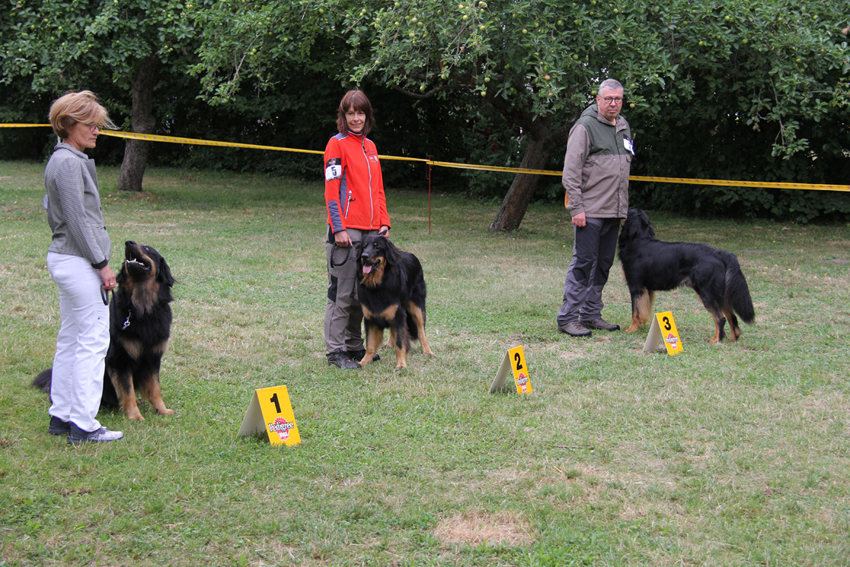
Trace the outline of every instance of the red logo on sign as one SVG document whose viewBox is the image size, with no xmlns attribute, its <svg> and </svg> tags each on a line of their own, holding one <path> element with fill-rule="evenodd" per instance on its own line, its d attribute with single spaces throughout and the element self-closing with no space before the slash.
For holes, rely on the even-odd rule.
<svg viewBox="0 0 850 567">
<path fill-rule="evenodd" d="M 278 433 L 280 441 L 285 441 L 289 440 L 290 435 L 289 431 L 294 427 L 294 423 L 287 422 L 283 417 L 277 417 L 273 423 L 268 424 L 270 433 Z"/>
</svg>

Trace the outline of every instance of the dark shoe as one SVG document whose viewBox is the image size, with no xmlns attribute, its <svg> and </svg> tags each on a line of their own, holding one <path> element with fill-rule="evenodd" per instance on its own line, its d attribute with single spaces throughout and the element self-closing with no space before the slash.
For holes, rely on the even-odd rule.
<svg viewBox="0 0 850 567">
<path fill-rule="evenodd" d="M 577 321 L 571 321 L 567 323 L 558 327 L 559 332 L 565 333 L 569 335 L 574 337 L 591 336 L 591 331 L 586 328 L 580 323 Z"/>
<path fill-rule="evenodd" d="M 355 361 L 359 361 L 362 360 L 366 352 L 364 348 L 363 350 L 353 351 L 348 351 L 347 353 L 350 358 Z M 371 362 L 376 362 L 380 360 L 380 356 L 376 353 L 372 358 Z"/>
<path fill-rule="evenodd" d="M 612 324 L 608 323 L 601 318 L 590 321 L 583 321 L 582 324 L 585 328 L 611 331 L 616 331 L 620 329 L 620 325 Z"/>
<path fill-rule="evenodd" d="M 107 442 L 117 440 L 123 438 L 123 433 L 119 431 L 113 431 L 107 430 L 104 426 L 92 432 L 87 432 L 80 429 L 75 424 L 71 423 L 67 441 L 72 444 L 78 444 L 90 442 Z"/>
<path fill-rule="evenodd" d="M 71 424 L 58 418 L 54 416 L 51 416 L 49 425 L 48 432 L 53 435 L 68 435 L 70 431 Z"/>
<path fill-rule="evenodd" d="M 360 365 L 352 359 L 349 353 L 342 351 L 338 351 L 328 355 L 328 365 L 336 366 L 342 369 L 346 369 L 357 370 L 362 369 Z"/>
</svg>

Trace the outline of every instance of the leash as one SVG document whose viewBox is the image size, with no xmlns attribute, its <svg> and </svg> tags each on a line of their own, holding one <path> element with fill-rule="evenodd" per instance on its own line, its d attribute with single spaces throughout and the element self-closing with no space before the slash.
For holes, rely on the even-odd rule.
<svg viewBox="0 0 850 567">
<path fill-rule="evenodd" d="M 350 254 L 346 254 L 345 259 L 341 263 L 337 264 L 334 261 L 334 257 L 335 253 L 338 248 L 344 248 L 339 246 L 334 242 L 332 246 L 330 262 L 330 267 L 333 268 L 342 266 L 349 260 Z M 382 230 L 377 233 L 378 235 L 386 237 L 388 230 Z M 345 248 L 355 248 L 355 244 L 353 241 L 351 246 Z M 360 246 L 361 242 L 357 242 L 357 246 Z"/>
</svg>

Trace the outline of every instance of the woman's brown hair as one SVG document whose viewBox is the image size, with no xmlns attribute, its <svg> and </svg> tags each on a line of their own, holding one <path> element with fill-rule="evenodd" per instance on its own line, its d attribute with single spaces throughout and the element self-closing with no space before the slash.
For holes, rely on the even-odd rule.
<svg viewBox="0 0 850 567">
<path fill-rule="evenodd" d="M 365 136 L 367 136 L 372 126 L 373 122 L 372 108 L 369 99 L 362 91 L 355 89 L 347 92 L 341 100 L 338 111 L 337 127 L 340 134 L 345 134 L 349 131 L 345 114 L 351 109 L 363 112 L 366 117 L 364 127 L 361 133 Z"/>
<path fill-rule="evenodd" d="M 98 103 L 97 97 L 92 91 L 85 90 L 77 92 L 71 91 L 60 97 L 52 103 L 49 113 L 49 119 L 54 132 L 62 141 L 69 137 L 69 130 L 75 122 L 79 122 L 100 128 L 107 127 L 115 130 L 115 126 L 111 121 L 105 108 Z"/>
</svg>

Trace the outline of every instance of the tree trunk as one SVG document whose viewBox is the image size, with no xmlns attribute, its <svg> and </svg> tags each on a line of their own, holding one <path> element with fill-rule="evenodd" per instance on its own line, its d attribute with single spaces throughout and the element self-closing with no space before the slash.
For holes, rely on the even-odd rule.
<svg viewBox="0 0 850 567">
<path fill-rule="evenodd" d="M 492 232 L 517 230 L 538 186 L 541 176 L 517 173 L 507 193 L 495 218 L 489 226 L 488 231 Z M 544 169 L 549 159 L 551 152 L 548 147 L 547 140 L 531 139 L 526 152 L 521 163 L 521 168 L 536 169 Z"/>
<path fill-rule="evenodd" d="M 155 85 L 161 63 L 156 56 L 151 55 L 142 60 L 133 83 L 132 90 L 131 130 L 137 133 L 154 134 L 156 122 L 152 111 Z M 119 190 L 140 192 L 148 154 L 151 142 L 127 139 L 118 184 Z"/>
</svg>

